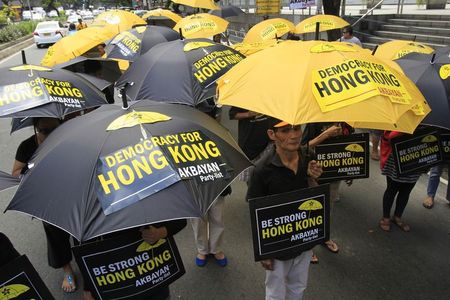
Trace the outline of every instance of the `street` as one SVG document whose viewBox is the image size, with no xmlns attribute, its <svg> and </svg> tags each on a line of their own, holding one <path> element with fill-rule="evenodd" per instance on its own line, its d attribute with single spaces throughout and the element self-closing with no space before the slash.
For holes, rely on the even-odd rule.
<svg viewBox="0 0 450 300">
<path fill-rule="evenodd" d="M 331 237 L 340 247 L 339 254 L 334 254 L 319 245 L 314 250 L 319 258 L 319 265 L 311 265 L 305 299 L 448 299 L 450 292 L 450 262 L 448 255 L 450 248 L 450 207 L 445 199 L 445 185 L 441 183 L 433 210 L 422 207 L 422 201 L 426 195 L 427 175 L 423 174 L 413 191 L 403 217 L 411 227 L 411 232 L 405 233 L 394 225 L 388 234 L 379 228 L 378 223 L 382 215 L 382 198 L 386 183 L 385 177 L 381 175 L 378 162 L 372 160 L 370 164 L 371 175 L 369 179 L 354 181 L 353 186 L 342 185 L 340 202 L 334 203 L 331 212 L 332 222 Z M 264 271 L 260 264 L 254 262 L 248 205 L 245 200 L 246 185 L 237 180 L 232 184 L 233 192 L 226 200 L 225 220 L 226 224 L 224 251 L 230 263 L 225 268 L 219 267 L 211 258 L 205 267 L 200 268 L 195 265 L 196 252 L 190 223 L 176 238 L 186 269 L 186 274 L 171 286 L 171 299 L 207 300 L 264 299 Z M 72 294 L 64 294 L 61 289 L 62 271 L 50 268 L 47 263 L 46 240 L 41 222 L 18 212 L 9 211 L 1 215 L 0 230 L 9 237 L 19 252 L 27 255 L 56 299 L 82 299 L 81 276 L 77 268 L 77 291 Z M 33 134 L 32 128 L 23 129 L 10 135 L 10 119 L 0 119 L 0 170 L 10 173 L 16 150 L 21 141 Z M 48 48 L 38 49 L 33 45 L 26 49 L 27 63 L 38 64 Z M 3 211 L 14 194 L 15 188 L 0 193 L 0 210 Z M 237 122 L 228 120 L 227 109 L 223 109 L 222 122 L 236 137 Z M 20 52 L 12 57 L 0 62 L 1 68 L 21 64 Z M 65 172 L 63 165 L 59 172 Z"/>
</svg>

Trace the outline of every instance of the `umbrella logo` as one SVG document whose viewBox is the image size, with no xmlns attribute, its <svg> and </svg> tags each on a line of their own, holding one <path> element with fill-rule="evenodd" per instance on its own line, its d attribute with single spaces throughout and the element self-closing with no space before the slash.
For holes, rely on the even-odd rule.
<svg viewBox="0 0 450 300">
<path fill-rule="evenodd" d="M 424 138 L 422 138 L 421 142 L 424 143 L 428 143 L 435 142 L 437 141 L 437 137 L 433 135 L 429 135 L 425 136 Z"/>
<path fill-rule="evenodd" d="M 352 152 L 364 152 L 364 148 L 361 145 L 357 144 L 350 144 L 345 147 L 345 150 Z"/>
<path fill-rule="evenodd" d="M 129 128 L 137 125 L 144 124 L 149 124 L 171 120 L 171 117 L 166 115 L 154 112 L 134 112 L 136 111 L 120 116 L 110 123 L 106 130 L 106 131 L 110 131 L 117 130 L 123 128 Z"/>
<path fill-rule="evenodd" d="M 28 70 L 45 71 L 52 71 L 52 69 L 40 66 L 32 65 L 20 65 L 22 66 L 18 66 L 10 68 L 11 71 L 21 71 Z"/>
<path fill-rule="evenodd" d="M 136 252 L 143 252 L 148 251 L 152 249 L 156 248 L 160 246 L 166 242 L 166 239 L 160 239 L 154 244 L 150 244 L 146 242 L 145 241 L 140 244 L 136 250 Z"/>
<path fill-rule="evenodd" d="M 28 286 L 20 284 L 13 284 L 11 285 L 5 286 L 1 288 L 0 289 L 0 300 L 6 300 L 13 299 L 26 292 L 30 289 Z"/>
<path fill-rule="evenodd" d="M 186 52 L 200 48 L 213 46 L 217 45 L 215 43 L 207 42 L 189 42 L 183 47 L 183 51 Z"/>
<path fill-rule="evenodd" d="M 439 72 L 439 76 L 444 80 L 450 77 L 450 64 L 445 64 L 447 65 L 442 65 L 440 68 Z"/>
<path fill-rule="evenodd" d="M 419 103 L 415 105 L 410 109 L 414 112 L 414 114 L 418 116 L 426 114 L 425 113 L 424 108 L 422 104 Z"/>
<path fill-rule="evenodd" d="M 310 211 L 314 210 L 318 210 L 323 209 L 323 208 L 322 204 L 318 201 L 314 199 L 309 199 L 311 200 L 306 201 L 299 206 L 298 209 L 301 210 Z"/>
<path fill-rule="evenodd" d="M 321 44 L 317 44 L 310 48 L 310 52 L 313 53 L 334 52 L 332 51 L 347 52 L 356 52 L 357 50 L 352 46 L 350 46 L 345 43 L 319 43 Z"/>
</svg>

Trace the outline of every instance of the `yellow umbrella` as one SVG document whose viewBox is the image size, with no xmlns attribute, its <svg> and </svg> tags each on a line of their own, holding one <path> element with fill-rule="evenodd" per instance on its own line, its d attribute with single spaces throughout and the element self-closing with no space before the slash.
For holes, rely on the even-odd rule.
<svg viewBox="0 0 450 300">
<path fill-rule="evenodd" d="M 328 15 L 317 15 L 308 18 L 302 21 L 296 25 L 294 33 L 299 34 L 315 32 L 316 30 L 316 24 L 319 23 L 319 31 L 325 31 L 329 30 L 342 28 L 350 25 L 348 22 L 339 17 L 332 15 Z"/>
<path fill-rule="evenodd" d="M 389 60 L 395 60 L 400 58 L 404 56 L 409 53 L 418 53 L 431 54 L 434 50 L 434 49 L 424 44 L 411 41 L 399 40 L 393 40 L 395 41 L 390 41 L 382 44 L 378 46 L 374 54 L 376 57 L 383 58 Z"/>
<path fill-rule="evenodd" d="M 294 30 L 294 24 L 286 19 L 278 18 L 270 19 L 261 22 L 255 25 L 249 30 L 244 38 L 243 43 L 255 43 L 277 38 L 282 36 L 285 34 Z"/>
<path fill-rule="evenodd" d="M 222 18 L 209 14 L 203 13 L 188 16 L 180 20 L 173 29 L 179 33 L 181 28 L 181 35 L 186 38 L 206 38 L 221 33 L 225 31 L 227 27 L 229 22 Z"/>
<path fill-rule="evenodd" d="M 40 64 L 47 67 L 51 67 L 57 64 L 63 63 L 81 55 L 101 43 L 103 43 L 112 38 L 117 34 L 114 26 L 106 26 L 102 27 L 89 27 L 80 31 L 78 31 L 73 35 L 64 37 L 48 49 L 47 52 Z"/>
<path fill-rule="evenodd" d="M 109 10 L 98 15 L 94 20 L 91 26 L 94 27 L 105 26 L 109 25 L 114 26 L 116 30 L 116 34 L 117 34 L 123 31 L 131 29 L 135 25 L 146 25 L 146 21 L 135 14 L 130 12 L 122 10 Z"/>
<path fill-rule="evenodd" d="M 212 10 L 221 9 L 220 6 L 216 5 L 213 0 L 172 0 L 172 2 L 179 4 L 181 4 L 197 8 L 203 8 Z"/>
<path fill-rule="evenodd" d="M 142 16 L 142 20 L 143 18 L 144 20 L 150 17 L 164 17 L 168 18 L 172 20 L 176 23 L 180 21 L 183 18 L 181 17 L 175 13 L 169 10 L 165 9 L 157 8 L 159 9 L 155 9 L 151 10 Z"/>
<path fill-rule="evenodd" d="M 243 55 L 248 56 L 265 49 L 276 45 L 282 42 L 282 40 L 271 39 L 271 40 L 253 43 L 237 43 L 231 46 L 230 47 L 238 51 L 243 54 Z"/>
<path fill-rule="evenodd" d="M 225 74 L 217 81 L 218 87 L 219 103 L 243 108 L 278 118 L 291 124 L 301 124 L 315 122 L 346 122 L 355 127 L 388 130 L 395 130 L 411 133 L 431 109 L 416 86 L 406 77 L 380 60 L 366 52 L 339 42 L 311 41 L 302 42 L 286 41 L 278 45 L 251 55 Z"/>
</svg>

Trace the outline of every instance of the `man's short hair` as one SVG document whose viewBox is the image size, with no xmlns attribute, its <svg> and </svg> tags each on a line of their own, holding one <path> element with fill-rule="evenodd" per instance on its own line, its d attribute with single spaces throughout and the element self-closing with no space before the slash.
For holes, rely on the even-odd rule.
<svg viewBox="0 0 450 300">
<path fill-rule="evenodd" d="M 348 26 L 343 29 L 343 33 L 350 33 L 348 34 L 353 35 L 353 28 L 350 26 Z"/>
</svg>

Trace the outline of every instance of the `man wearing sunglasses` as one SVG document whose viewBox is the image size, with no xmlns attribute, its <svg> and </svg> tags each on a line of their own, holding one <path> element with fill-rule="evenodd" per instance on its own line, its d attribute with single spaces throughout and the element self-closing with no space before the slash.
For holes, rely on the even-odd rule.
<svg viewBox="0 0 450 300">
<path fill-rule="evenodd" d="M 353 36 L 353 30 L 351 26 L 348 26 L 344 28 L 342 32 L 342 37 L 338 39 L 339 42 L 343 42 L 352 43 L 362 47 L 361 41 L 357 37 Z"/>
<path fill-rule="evenodd" d="M 317 185 L 316 179 L 322 174 L 322 169 L 316 161 L 310 158 L 311 152 L 304 147 L 300 147 L 302 132 L 301 125 L 293 125 L 274 119 L 271 127 L 267 131 L 268 136 L 274 143 L 273 149 L 264 154 L 256 164 L 254 172 L 251 178 L 247 195 L 248 199 L 289 192 Z M 262 266 L 266 271 L 266 300 L 279 300 L 302 299 L 305 288 L 306 290 L 311 255 L 312 251 L 308 250 L 295 254 L 261 261 Z"/>
</svg>

